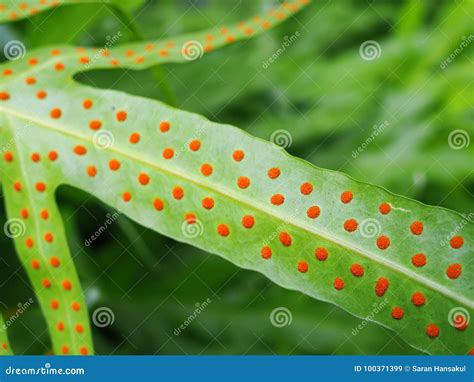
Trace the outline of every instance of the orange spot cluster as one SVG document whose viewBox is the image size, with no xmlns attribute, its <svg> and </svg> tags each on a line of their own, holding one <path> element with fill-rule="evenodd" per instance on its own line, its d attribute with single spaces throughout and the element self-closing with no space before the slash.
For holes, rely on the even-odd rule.
<svg viewBox="0 0 474 382">
<path fill-rule="evenodd" d="M 380 297 L 383 296 L 389 287 L 389 280 L 383 277 L 380 277 L 377 281 L 375 285 L 375 291 L 376 295 Z"/>
<path fill-rule="evenodd" d="M 154 208 L 158 211 L 162 211 L 164 207 L 164 202 L 160 198 L 156 198 L 153 203 Z"/>
<path fill-rule="evenodd" d="M 50 114 L 51 118 L 55 119 L 59 119 L 61 117 L 62 113 L 61 109 L 57 108 L 53 108 L 50 112 Z"/>
<path fill-rule="evenodd" d="M 390 239 L 386 236 L 383 235 L 378 237 L 376 243 L 378 248 L 382 250 L 383 250 L 387 249 L 390 245 Z"/>
<path fill-rule="evenodd" d="M 208 176 L 212 175 L 213 171 L 213 169 L 212 165 L 208 164 L 209 163 L 204 163 L 201 167 L 201 171 L 202 175 L 207 176 Z"/>
<path fill-rule="evenodd" d="M 249 215 L 245 215 L 242 219 L 242 224 L 245 228 L 249 229 L 253 227 L 255 223 L 255 220 L 253 216 Z"/>
<path fill-rule="evenodd" d="M 264 259 L 270 259 L 272 255 L 272 251 L 270 247 L 268 246 L 264 246 L 261 250 L 261 257 Z"/>
<path fill-rule="evenodd" d="M 244 151 L 240 150 L 235 150 L 232 155 L 234 161 L 239 162 L 243 160 L 245 156 Z"/>
<path fill-rule="evenodd" d="M 138 181 L 141 185 L 145 186 L 149 184 L 150 180 L 150 178 L 148 174 L 144 173 L 140 173 L 138 177 Z"/>
<path fill-rule="evenodd" d="M 306 195 L 308 195 L 312 193 L 313 189 L 313 185 L 311 183 L 307 182 L 305 183 L 304 183 L 300 186 L 300 190 L 301 194 Z"/>
<path fill-rule="evenodd" d="M 192 140 L 189 144 L 189 149 L 194 152 L 199 150 L 201 146 L 201 142 L 198 140 Z"/>
<path fill-rule="evenodd" d="M 237 184 L 239 188 L 244 189 L 248 188 L 250 184 L 250 180 L 249 178 L 245 176 L 242 176 L 237 179 Z"/>
<path fill-rule="evenodd" d="M 352 264 L 350 268 L 350 272 L 356 277 L 362 277 L 364 274 L 364 269 L 362 265 L 355 263 L 357 264 Z"/>
<path fill-rule="evenodd" d="M 386 215 L 390 213 L 391 211 L 391 205 L 387 203 L 383 203 L 379 205 L 379 211 L 382 215 Z"/>
<path fill-rule="evenodd" d="M 344 289 L 345 285 L 345 283 L 343 279 L 338 277 L 336 278 L 335 279 L 333 285 L 336 290 L 340 290 Z"/>
<path fill-rule="evenodd" d="M 174 156 L 174 150 L 171 148 L 165 148 L 162 153 L 162 155 L 164 159 L 169 160 L 173 158 Z M 212 173 L 212 166 L 210 169 L 210 173 Z"/>
<path fill-rule="evenodd" d="M 429 337 L 434 338 L 438 336 L 440 332 L 438 326 L 433 323 L 430 323 L 426 328 L 426 333 Z"/>
<path fill-rule="evenodd" d="M 421 235 L 423 231 L 424 225 L 423 227 L 423 223 L 419 221 L 415 221 L 410 225 L 410 229 L 413 234 L 416 235 Z"/>
<path fill-rule="evenodd" d="M 349 219 L 344 222 L 344 229 L 348 232 L 353 232 L 357 229 L 358 225 L 357 221 L 354 219 Z"/>
<path fill-rule="evenodd" d="M 129 138 L 129 142 L 132 144 L 137 144 L 140 140 L 140 134 L 138 133 L 132 133 Z"/>
<path fill-rule="evenodd" d="M 206 197 L 202 199 L 202 205 L 204 208 L 209 210 L 213 208 L 214 206 L 214 201 L 213 199 L 209 197 Z"/>
<path fill-rule="evenodd" d="M 220 236 L 225 237 L 229 236 L 230 232 L 229 227 L 225 224 L 222 223 L 217 226 L 217 232 Z"/>
<path fill-rule="evenodd" d="M 413 256 L 411 260 L 413 265 L 416 267 L 423 267 L 425 264 L 426 266 L 426 257 L 424 254 L 420 253 L 418 253 Z"/>
<path fill-rule="evenodd" d="M 462 268 L 461 264 L 456 263 L 456 264 L 450 264 L 446 270 L 446 275 L 451 279 L 456 279 L 460 276 L 462 272 Z"/>
<path fill-rule="evenodd" d="M 421 306 L 425 304 L 426 299 L 425 297 L 422 293 L 417 291 L 412 296 L 411 300 L 415 306 Z"/>
<path fill-rule="evenodd" d="M 89 122 L 89 128 L 92 130 L 99 130 L 101 128 L 102 124 L 103 123 L 99 120 L 93 120 Z"/>
<path fill-rule="evenodd" d="M 403 318 L 404 314 L 404 310 L 400 307 L 396 306 L 397 307 L 392 308 L 391 315 L 393 319 L 399 320 Z"/>
<path fill-rule="evenodd" d="M 347 204 L 351 202 L 353 198 L 353 195 L 352 191 L 345 191 L 341 194 L 340 198 L 341 202 L 345 204 Z"/>
<path fill-rule="evenodd" d="M 271 200 L 270 198 L 271 204 L 278 206 L 283 204 L 285 200 L 284 196 L 281 194 L 274 194 L 276 195 L 272 195 Z"/>
<path fill-rule="evenodd" d="M 458 249 L 462 247 L 464 243 L 464 241 L 463 237 L 459 236 L 455 236 L 450 239 L 450 246 L 454 249 Z"/>
<path fill-rule="evenodd" d="M 280 169 L 276 167 L 274 167 L 269 169 L 267 174 L 270 179 L 275 179 L 279 177 L 281 173 Z"/>
<path fill-rule="evenodd" d="M 279 235 L 279 239 L 282 244 L 287 247 L 289 247 L 292 243 L 292 239 L 291 235 L 287 232 L 281 232 Z"/>
<path fill-rule="evenodd" d="M 306 212 L 308 218 L 313 219 L 315 219 L 319 217 L 321 212 L 321 210 L 319 206 L 312 206 L 308 208 Z"/>
<path fill-rule="evenodd" d="M 183 188 L 177 186 L 173 188 L 172 192 L 173 198 L 177 200 L 181 200 L 184 196 L 184 192 Z"/>
<path fill-rule="evenodd" d="M 320 261 L 325 261 L 328 257 L 328 252 L 326 248 L 319 247 L 321 248 L 316 248 L 315 253 L 315 257 Z"/>
<path fill-rule="evenodd" d="M 308 270 L 308 263 L 305 261 L 300 261 L 297 267 L 299 272 L 302 273 L 306 273 Z"/>
</svg>

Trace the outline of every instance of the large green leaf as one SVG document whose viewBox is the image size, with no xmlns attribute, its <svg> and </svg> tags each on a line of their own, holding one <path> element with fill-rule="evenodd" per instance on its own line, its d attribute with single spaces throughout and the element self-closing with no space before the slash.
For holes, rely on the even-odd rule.
<svg viewBox="0 0 474 382">
<path fill-rule="evenodd" d="M 257 139 L 232 126 L 213 123 L 200 116 L 172 108 L 159 102 L 114 91 L 93 89 L 76 83 L 72 75 L 84 70 L 119 66 L 136 69 L 163 62 L 185 62 L 241 38 L 246 38 L 282 20 L 300 7 L 295 4 L 287 4 L 268 15 L 230 27 L 148 44 L 132 44 L 103 51 L 65 46 L 37 50 L 20 61 L 1 66 L 0 137 L 5 154 L 0 169 L 10 223 L 19 225 L 20 233 L 15 239 L 16 248 L 36 290 L 50 329 L 55 352 L 90 353 L 92 348 L 85 305 L 67 245 L 59 212 L 54 198 L 55 190 L 62 185 L 70 185 L 92 194 L 144 226 L 219 255 L 243 268 L 259 271 L 280 285 L 338 305 L 355 315 L 391 328 L 414 347 L 430 353 L 466 354 L 472 347 L 472 327 L 458 322 L 473 311 L 472 252 L 473 225 L 459 214 L 394 195 L 381 188 L 356 181 L 340 173 L 320 169 L 290 156 L 276 144 Z M 274 142 L 284 144 L 289 137 L 284 130 L 274 134 Z M 59 302 L 56 310 L 50 306 L 53 300 Z M 56 328 L 60 320 L 64 325 L 63 331 Z M 78 323 L 83 330 L 74 330 Z"/>
</svg>

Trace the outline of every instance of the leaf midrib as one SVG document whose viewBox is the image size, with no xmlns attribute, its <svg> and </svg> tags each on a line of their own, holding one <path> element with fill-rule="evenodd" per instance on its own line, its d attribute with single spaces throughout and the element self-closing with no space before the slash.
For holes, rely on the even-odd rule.
<svg viewBox="0 0 474 382">
<path fill-rule="evenodd" d="M 274 219 L 284 221 L 293 226 L 325 240 L 328 240 L 338 245 L 363 257 L 376 262 L 418 283 L 422 284 L 426 287 L 474 310 L 474 302 L 441 285 L 394 262 L 382 257 L 375 253 L 358 247 L 334 236 L 324 230 L 318 230 L 304 222 L 296 221 L 290 216 L 283 213 L 275 213 L 275 211 L 264 206 L 253 203 L 251 199 L 245 196 L 237 194 L 224 186 L 216 188 L 191 175 L 174 170 L 169 166 L 150 162 L 144 159 L 134 157 L 123 151 L 113 147 L 110 147 L 102 151 L 111 151 L 134 162 L 139 162 L 146 166 L 161 172 L 165 172 L 175 177 L 180 178 L 187 182 L 193 183 L 198 186 L 220 194 L 232 200 L 237 203 L 246 205 L 253 209 L 263 213 Z M 53 131 L 82 141 L 93 146 L 93 140 L 89 137 L 65 129 L 61 129 L 47 123 L 37 118 L 22 114 L 14 110 L 0 106 L 0 110 L 12 115 L 20 119 L 31 122 Z M 207 124 L 212 122 L 206 120 Z M 230 129 L 235 127 L 227 126 Z"/>
</svg>

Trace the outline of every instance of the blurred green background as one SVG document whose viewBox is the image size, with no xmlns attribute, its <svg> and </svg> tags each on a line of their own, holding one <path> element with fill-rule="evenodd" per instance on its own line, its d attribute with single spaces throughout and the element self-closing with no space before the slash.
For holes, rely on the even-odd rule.
<svg viewBox="0 0 474 382">
<path fill-rule="evenodd" d="M 276 129 L 287 129 L 293 139 L 288 151 L 317 165 L 350 174 L 357 179 L 381 185 L 394 192 L 431 204 L 450 208 L 466 215 L 473 211 L 473 177 L 474 143 L 466 145 L 474 133 L 473 91 L 474 1 L 373 1 L 368 0 L 314 1 L 309 7 L 279 27 L 253 39 L 219 50 L 189 64 L 162 66 L 165 81 L 157 81 L 153 70 L 135 71 L 124 70 L 85 72 L 76 79 L 91 86 L 114 89 L 171 103 L 177 107 L 207 116 L 212 121 L 233 124 L 267 140 Z M 92 327 L 97 354 L 418 354 L 391 331 L 369 322 L 355 337 L 351 332 L 363 321 L 334 306 L 276 286 L 258 273 L 242 270 L 222 259 L 156 234 L 121 216 L 89 248 L 83 244 L 114 211 L 80 191 L 64 188 L 58 194 L 71 247 L 91 313 L 98 307 L 109 307 L 115 314 L 114 324 L 105 328 Z M 152 40 L 232 22 L 260 13 L 278 2 L 267 0 L 170 0 L 148 1 L 120 1 L 120 10 L 104 4 L 68 5 L 0 28 L 0 46 L 13 39 L 21 40 L 29 50 L 43 45 L 65 43 L 103 47 L 109 37 L 121 31 L 121 43 L 143 39 Z M 6 318 L 15 311 L 18 303 L 32 298 L 32 292 L 9 239 L 0 234 L 0 291 L 1 307 Z M 12 345 L 17 354 L 43 354 L 51 351 L 45 323 L 37 305 L 32 306 L 9 328 Z M 279 329 L 271 324 L 270 313 L 279 306 L 291 311 L 292 323 Z M 359 53 L 360 45 L 372 39 L 380 46 L 380 57 L 366 61 Z M 296 31 L 300 37 L 265 69 L 263 63 Z M 211 303 L 178 336 L 173 332 L 209 297 Z M 352 154 L 385 120 L 388 126 L 362 153 Z M 466 142 L 460 146 L 449 144 L 449 134 L 460 129 Z M 0 222 L 6 222 L 4 205 L 0 207 Z M 456 56 L 446 65 L 449 55 Z"/>
</svg>

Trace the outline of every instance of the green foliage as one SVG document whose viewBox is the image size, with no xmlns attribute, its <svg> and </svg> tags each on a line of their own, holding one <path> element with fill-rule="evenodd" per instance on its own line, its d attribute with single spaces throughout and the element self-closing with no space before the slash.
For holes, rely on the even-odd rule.
<svg viewBox="0 0 474 382">
<path fill-rule="evenodd" d="M 29 53 L 25 60 L 0 67 L 13 69 L 12 75 L 2 79 L 2 89 L 9 97 L 0 106 L 2 120 L 0 134 L 2 142 L 13 142 L 10 152 L 13 160 L 1 163 L 2 179 L 9 217 L 24 222 L 27 236 L 16 239 L 17 250 L 37 292 L 51 333 L 55 352 L 60 353 L 64 345 L 72 353 L 79 353 L 82 347 L 92 350 L 84 301 L 70 255 L 54 193 L 62 185 L 69 185 L 95 196 L 142 225 L 178 240 L 220 255 L 240 267 L 261 272 L 277 284 L 338 305 L 357 316 L 366 317 L 394 330 L 411 345 L 426 352 L 464 354 L 470 350 L 471 327 L 460 331 L 447 320 L 452 309 L 461 307 L 473 312 L 472 271 L 468 266 L 472 228 L 460 215 L 440 208 L 429 207 L 332 171 L 322 170 L 288 155 L 275 145 L 254 138 L 233 127 L 210 122 L 201 116 L 171 108 L 159 102 L 114 91 L 92 89 L 73 82 L 73 76 L 83 70 L 118 67 L 138 69 L 159 63 L 188 61 L 181 48 L 194 39 L 205 47 L 207 34 L 219 35 L 219 29 L 173 39 L 174 45 L 169 47 L 167 40 L 149 44 L 138 43 L 110 48 L 106 56 L 88 48 L 79 51 L 63 45 L 58 55 L 51 56 L 51 47 Z M 456 250 L 448 243 L 456 227 L 462 227 L 465 244 Z M 31 269 L 32 255 L 26 239 L 32 237 L 40 265 L 39 269 Z M 450 280 L 446 270 L 454 263 L 462 264 L 463 270 L 459 277 Z M 427 298 L 423 306 L 415 306 L 410 299 L 416 290 Z M 427 264 L 416 268 L 411 257 L 418 253 L 426 254 Z M 237 38 L 246 38 L 245 29 L 236 26 L 228 31 Z M 315 248 L 325 248 L 329 254 L 325 261 L 315 258 Z M 435 323 L 441 332 L 434 338 L 428 336 L 425 329 Z M 61 265 L 56 268 L 49 265 L 53 253 L 61 253 Z M 285 202 L 278 206 L 269 202 L 275 194 L 285 195 Z M 312 205 L 320 208 L 319 217 L 309 218 L 307 211 Z M 392 309 L 397 306 L 404 310 L 403 319 L 392 318 Z M 212 50 L 229 42 L 222 37 L 212 41 Z M 46 224 L 38 215 L 44 207 L 51 212 Z M 280 168 L 281 174 L 274 179 L 268 176 L 269 168 Z M 391 211 L 384 215 L 378 210 L 383 202 L 391 205 Z M 177 200 L 173 190 L 178 186 L 184 190 L 184 197 Z M 42 89 L 48 93 L 46 98 L 37 101 L 34 94 Z M 203 198 L 212 198 L 214 204 L 211 210 L 203 206 Z M 261 258 L 263 247 L 271 248 L 272 258 Z M 64 331 L 57 331 L 58 316 L 67 323 Z M 52 299 L 58 299 L 59 311 L 48 310 Z M 64 279 L 71 281 L 73 288 L 65 291 L 61 284 Z M 44 242 L 44 235 L 50 231 L 54 237 L 53 243 Z M 240 161 L 234 158 L 235 150 L 242 150 L 245 156 Z M 53 281 L 51 288 L 43 288 L 42 283 L 45 277 Z M 54 150 L 59 154 L 57 160 L 50 161 L 47 154 Z M 36 152 L 41 154 L 41 162 L 32 162 L 31 155 Z M 296 143 L 311 136 L 314 129 L 300 138 L 295 133 Z M 359 224 L 353 233 L 347 231 L 356 225 L 346 222 L 354 218 Z M 82 103 L 85 99 L 93 101 L 93 106 L 85 110 Z M 380 237 L 390 237 L 390 247 L 381 250 L 385 240 Z M 409 228 L 416 221 L 423 222 L 423 233 L 418 235 L 419 224 Z M 40 181 L 46 185 L 46 191 L 34 190 Z M 70 308 L 73 300 L 81 305 L 79 312 Z M 33 76 L 38 81 L 31 86 L 24 82 Z M 388 279 L 390 287 L 382 294 L 384 279 Z M 362 277 L 354 264 L 361 264 L 365 271 Z M 79 322 L 84 331 L 78 334 L 73 328 Z M 31 57 L 39 60 L 33 67 L 27 63 Z M 22 208 L 28 209 L 28 219 L 21 217 Z M 65 66 L 61 71 L 53 69 L 59 62 Z M 88 152 L 77 156 L 79 145 Z M 20 192 L 15 191 L 16 181 L 23 185 Z M 130 201 L 124 201 L 124 193 L 130 193 Z"/>
</svg>

